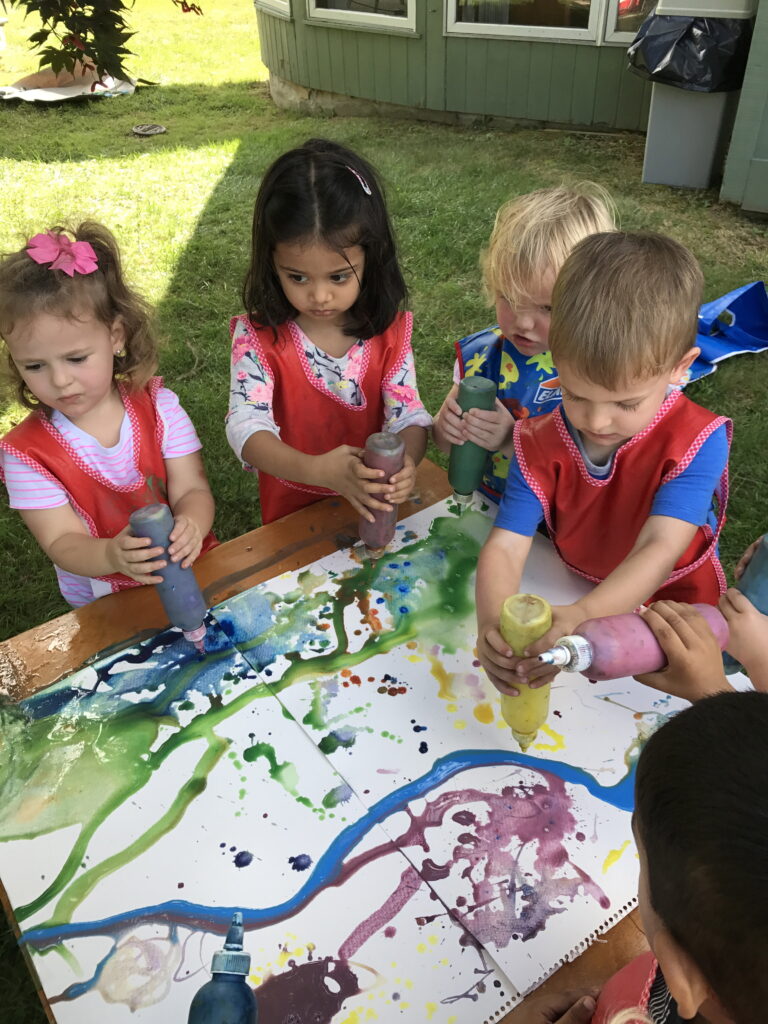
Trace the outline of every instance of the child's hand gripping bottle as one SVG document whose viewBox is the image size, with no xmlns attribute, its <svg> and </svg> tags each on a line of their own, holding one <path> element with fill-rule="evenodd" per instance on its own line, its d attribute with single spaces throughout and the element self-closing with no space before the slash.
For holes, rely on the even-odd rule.
<svg viewBox="0 0 768 1024">
<path fill-rule="evenodd" d="M 454 491 L 454 499 L 460 504 L 465 505 L 469 503 L 472 495 L 482 481 L 484 468 L 489 455 L 489 451 L 466 439 L 462 445 L 451 445 L 448 473 L 449 481 Z M 497 389 L 495 382 L 487 378 L 479 376 L 464 377 L 460 382 L 456 399 L 463 413 L 473 408 L 493 410 L 495 404 Z"/>
<path fill-rule="evenodd" d="M 164 504 L 157 503 L 145 506 L 132 512 L 129 517 L 130 528 L 135 537 L 150 537 L 153 546 L 159 546 L 164 549 L 163 556 L 167 562 L 165 568 L 158 571 L 164 582 L 157 584 L 157 591 L 171 624 L 181 629 L 185 638 L 192 643 L 203 654 L 205 650 L 204 641 L 206 630 L 204 622 L 207 611 L 207 606 L 199 587 L 192 567 L 182 568 L 181 562 L 172 562 L 168 555 L 170 536 L 174 526 L 174 518 L 170 508 Z"/>
<path fill-rule="evenodd" d="M 768 614 L 768 534 L 765 534 L 760 540 L 752 557 L 742 575 L 735 585 L 755 607 L 761 614 Z M 732 657 L 727 653 L 723 655 L 724 671 L 728 674 L 741 670 L 742 666 Z"/>
<path fill-rule="evenodd" d="M 499 631 L 516 656 L 521 657 L 528 646 L 536 641 L 550 629 L 552 622 L 551 607 L 543 598 L 529 594 L 517 594 L 507 598 L 502 606 Z M 501 694 L 501 713 L 523 751 L 527 749 L 534 740 L 539 729 L 545 722 L 549 711 L 550 683 L 532 689 L 528 684 L 516 680 L 515 685 L 519 692 L 517 698 Z"/>
<path fill-rule="evenodd" d="M 667 665 L 667 656 L 642 615 L 632 612 L 590 619 L 580 625 L 576 634 L 560 638 L 553 647 L 539 655 L 540 662 L 560 667 L 565 671 L 580 672 L 592 681 L 610 680 L 660 671 Z M 717 608 L 706 604 L 692 605 L 705 619 L 722 649 L 727 645 L 729 637 L 728 623 Z"/>
<path fill-rule="evenodd" d="M 363 457 L 364 464 L 369 468 L 380 469 L 385 473 L 384 480 L 388 480 L 403 468 L 405 453 L 404 441 L 398 434 L 389 432 L 380 432 L 370 435 L 367 439 Z M 397 507 L 393 505 L 391 511 L 379 510 L 371 510 L 375 520 L 371 522 L 361 515 L 358 528 L 359 535 L 365 546 L 369 557 L 376 558 L 391 541 L 394 535 L 397 519 Z"/>
</svg>

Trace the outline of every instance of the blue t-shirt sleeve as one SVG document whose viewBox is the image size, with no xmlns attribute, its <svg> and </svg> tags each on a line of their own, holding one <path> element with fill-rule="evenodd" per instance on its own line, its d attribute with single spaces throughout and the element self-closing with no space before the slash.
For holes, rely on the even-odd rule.
<svg viewBox="0 0 768 1024">
<path fill-rule="evenodd" d="M 509 472 L 506 485 L 495 522 L 495 526 L 525 536 L 533 536 L 544 517 L 541 503 L 524 478 L 517 459 L 513 456 L 510 462 Z"/>
<path fill-rule="evenodd" d="M 728 441 L 724 424 L 710 435 L 687 467 L 676 477 L 660 487 L 653 500 L 651 514 L 669 516 L 699 526 L 714 522 L 713 510 L 713 497 L 728 459 Z"/>
</svg>

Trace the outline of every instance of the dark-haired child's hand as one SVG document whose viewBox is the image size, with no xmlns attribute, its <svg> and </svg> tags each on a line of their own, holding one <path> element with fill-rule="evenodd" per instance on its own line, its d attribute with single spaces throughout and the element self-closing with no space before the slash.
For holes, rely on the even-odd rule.
<svg viewBox="0 0 768 1024">
<path fill-rule="evenodd" d="M 489 451 L 497 451 L 506 449 L 511 443 L 515 420 L 497 397 L 493 411 L 474 408 L 467 411 L 462 418 L 462 430 L 463 440 L 468 440 Z"/>
<path fill-rule="evenodd" d="M 528 1000 L 511 1015 L 511 1024 L 587 1024 L 591 1020 L 596 1008 L 597 989 L 584 991 L 571 991 L 538 997 Z"/>
<path fill-rule="evenodd" d="M 721 597 L 718 606 L 728 624 L 730 637 L 727 650 L 743 666 L 756 690 L 768 692 L 768 617 L 760 612 L 745 595 L 735 588 L 731 588 Z"/>
<path fill-rule="evenodd" d="M 691 605 L 668 601 L 659 601 L 651 605 L 643 615 L 667 657 L 668 666 L 660 671 L 635 676 L 638 681 L 650 687 L 693 702 L 716 693 L 732 689 L 725 678 L 720 647 L 706 620 Z"/>
<path fill-rule="evenodd" d="M 394 505 L 401 504 L 409 498 L 415 489 L 416 473 L 416 465 L 412 456 L 405 454 L 403 468 L 389 479 L 390 490 L 384 495 L 389 502 Z"/>
<path fill-rule="evenodd" d="M 761 536 L 749 546 L 743 554 L 736 567 L 734 572 L 736 579 L 740 579 L 755 553 L 762 540 L 762 536 Z"/>
<path fill-rule="evenodd" d="M 162 582 L 163 578 L 155 574 L 167 564 L 162 546 L 152 546 L 151 538 L 145 537 L 135 537 L 130 531 L 130 527 L 126 526 L 121 532 L 107 542 L 107 557 L 112 571 L 125 575 L 144 585 L 154 584 Z"/>
<path fill-rule="evenodd" d="M 172 562 L 181 562 L 183 568 L 188 568 L 197 558 L 202 548 L 203 538 L 199 525 L 187 515 L 181 514 L 174 517 L 174 526 L 169 536 L 170 543 L 168 549 L 169 556 Z"/>
<path fill-rule="evenodd" d="M 343 445 L 316 457 L 319 469 L 317 480 L 320 485 L 332 489 L 348 500 L 355 510 L 370 522 L 374 519 L 372 510 L 391 510 L 392 506 L 384 496 L 391 488 L 382 470 L 367 467 L 362 460 L 363 449 L 347 445 Z"/>
</svg>

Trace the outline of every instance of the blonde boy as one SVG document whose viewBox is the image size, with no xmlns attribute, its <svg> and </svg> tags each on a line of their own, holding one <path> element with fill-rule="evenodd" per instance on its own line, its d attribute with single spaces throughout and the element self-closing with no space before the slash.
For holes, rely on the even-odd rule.
<svg viewBox="0 0 768 1024">
<path fill-rule="evenodd" d="M 628 611 L 654 598 L 715 603 L 726 587 L 715 549 L 725 510 L 730 422 L 692 403 L 678 388 L 699 350 L 694 345 L 703 278 L 695 258 L 685 247 L 662 235 L 615 233 L 596 234 L 580 242 L 566 261 L 554 287 L 550 344 L 559 373 L 564 403 L 553 413 L 516 424 L 514 434 L 515 459 L 494 528 L 481 552 L 477 577 L 478 655 L 491 680 L 503 692 L 514 692 L 514 680 L 540 681 L 553 672 L 532 657 L 588 618 Z M 498 631 L 499 610 L 505 597 L 517 591 L 535 530 L 543 519 L 564 563 L 597 585 L 575 604 L 553 608 L 553 628 L 520 659 L 514 658 Z"/>
<path fill-rule="evenodd" d="M 560 401 L 560 389 L 548 346 L 552 290 L 557 273 L 575 244 L 594 232 L 609 231 L 614 227 L 613 202 L 600 186 L 586 182 L 572 188 L 560 187 L 537 190 L 506 203 L 498 211 L 489 244 L 481 259 L 484 291 L 495 308 L 498 324 L 464 338 L 456 344 L 457 358 L 454 369 L 454 383 L 433 424 L 435 442 L 446 453 L 452 445 L 472 440 L 489 452 L 481 490 L 496 503 L 501 499 L 509 469 L 514 421 L 552 411 Z M 473 410 L 462 418 L 456 399 L 459 381 L 465 376 L 481 375 L 497 382 L 497 399 L 494 411 Z"/>
</svg>

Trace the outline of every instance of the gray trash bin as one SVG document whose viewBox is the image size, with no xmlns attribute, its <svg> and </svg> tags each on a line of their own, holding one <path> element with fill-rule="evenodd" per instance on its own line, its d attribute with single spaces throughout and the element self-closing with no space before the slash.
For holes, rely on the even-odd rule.
<svg viewBox="0 0 768 1024">
<path fill-rule="evenodd" d="M 642 176 L 643 182 L 694 188 L 708 188 L 714 177 L 721 171 L 729 143 L 740 95 L 739 91 L 703 93 L 685 90 L 669 85 L 653 82 Z M 678 3 L 673 0 L 659 0 L 655 14 L 672 16 L 730 18 L 750 18 L 754 16 L 757 0 L 699 0 L 695 3 Z"/>
</svg>

